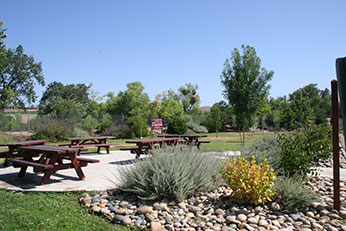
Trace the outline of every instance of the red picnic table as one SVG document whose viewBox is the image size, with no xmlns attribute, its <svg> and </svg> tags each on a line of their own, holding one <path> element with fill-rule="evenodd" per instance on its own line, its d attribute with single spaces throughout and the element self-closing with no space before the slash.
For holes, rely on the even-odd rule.
<svg viewBox="0 0 346 231">
<path fill-rule="evenodd" d="M 26 171 L 28 166 L 34 167 L 34 173 L 40 172 L 44 172 L 41 184 L 47 184 L 53 172 L 64 169 L 74 168 L 79 178 L 84 180 L 85 176 L 81 168 L 88 165 L 88 163 L 98 163 L 99 160 L 80 157 L 76 155 L 83 149 L 79 148 L 73 148 L 53 146 L 41 145 L 36 145 L 34 146 L 27 146 L 17 147 L 24 159 L 8 158 L 8 162 L 13 162 L 13 167 L 21 167 L 18 177 L 24 177 Z M 34 160 L 33 157 L 39 157 L 39 160 Z"/>
<path fill-rule="evenodd" d="M 49 140 L 30 140 L 32 141 L 14 142 L 16 143 L 1 144 L 0 146 L 8 146 L 8 148 L 9 150 L 5 152 L 1 152 L 0 154 L 0 158 L 5 158 L 5 161 L 3 165 L 7 167 L 8 165 L 8 158 L 10 158 L 23 157 L 19 151 L 17 150 L 19 147 L 37 145 L 44 145 Z"/>
<path fill-rule="evenodd" d="M 198 149 L 200 149 L 200 145 L 203 143 L 210 143 L 210 141 L 204 141 L 206 140 L 201 141 L 200 138 L 207 137 L 207 135 L 203 135 L 187 134 L 183 135 L 179 134 L 160 134 L 157 136 L 161 137 L 172 138 L 179 138 L 183 139 L 186 145 L 193 146 L 193 145 L 197 146 Z"/>
<path fill-rule="evenodd" d="M 80 147 L 82 148 L 93 147 L 97 147 L 97 152 L 100 153 L 100 149 L 102 148 L 106 148 L 107 152 L 107 154 L 109 154 L 110 146 L 118 145 L 120 144 L 112 143 L 108 143 L 108 141 L 106 140 L 112 139 L 116 139 L 116 137 L 112 136 L 102 136 L 98 137 L 81 137 L 67 138 L 63 139 L 72 142 L 69 144 L 62 144 L 58 146 Z"/>
<path fill-rule="evenodd" d="M 137 145 L 137 147 L 129 148 L 122 148 L 119 150 L 127 150 L 131 151 L 131 153 L 137 154 L 136 158 L 139 158 L 141 154 L 146 154 L 150 153 L 155 149 L 155 145 L 158 144 L 158 147 L 161 148 L 168 146 L 173 146 L 177 145 L 179 138 L 163 138 L 159 139 L 155 139 L 139 140 L 130 140 L 125 142 L 135 144 Z"/>
</svg>

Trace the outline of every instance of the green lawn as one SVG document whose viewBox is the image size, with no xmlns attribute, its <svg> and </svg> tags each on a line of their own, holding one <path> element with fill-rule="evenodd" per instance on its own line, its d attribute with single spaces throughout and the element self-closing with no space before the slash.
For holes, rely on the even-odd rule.
<svg viewBox="0 0 346 231">
<path fill-rule="evenodd" d="M 78 198 L 81 193 L 55 193 L 51 192 L 47 193 L 36 193 L 32 192 L 23 194 L 8 192 L 4 190 L 0 190 L 0 230 L 125 230 L 133 230 L 133 229 L 112 225 L 105 219 L 93 214 L 90 214 L 86 208 L 81 207 L 78 203 Z M 218 137 L 213 133 L 205 134 L 209 136 L 202 139 L 211 141 L 211 144 L 202 144 L 202 150 L 212 150 L 219 151 L 234 150 L 232 151 L 240 150 L 241 145 L 239 135 L 239 133 L 218 133 Z M 263 138 L 263 133 L 246 133 L 246 144 L 248 145 L 252 143 L 257 139 Z M 118 150 L 120 147 L 129 146 L 124 139 L 110 140 L 110 142 L 120 143 L 120 146 L 113 146 L 111 150 Z M 6 143 L 8 138 L 0 134 L 0 143 Z M 47 143 L 56 145 L 67 142 L 60 142 L 58 143 Z M 8 147 L 2 147 L 0 151 L 5 151 Z M 0 163 L 3 161 L 0 158 Z M 269 133 L 265 133 L 267 136 Z"/>
<path fill-rule="evenodd" d="M 81 207 L 78 203 L 78 198 L 81 193 L 35 193 L 31 192 L 26 194 L 8 192 L 4 190 L 0 190 L 0 230 L 12 231 L 13 230 L 33 230 L 37 231 L 42 230 L 69 230 L 73 231 L 82 230 L 80 231 L 88 230 L 92 231 L 97 230 L 103 230 L 107 231 L 116 230 L 124 231 L 133 230 L 140 230 L 138 229 L 128 228 L 111 224 L 105 219 L 93 214 L 90 214 L 86 208 Z"/>
</svg>

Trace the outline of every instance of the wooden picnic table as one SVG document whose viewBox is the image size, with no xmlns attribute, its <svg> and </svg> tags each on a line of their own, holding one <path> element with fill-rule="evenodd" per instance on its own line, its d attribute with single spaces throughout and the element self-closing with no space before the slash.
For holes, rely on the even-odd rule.
<svg viewBox="0 0 346 231">
<path fill-rule="evenodd" d="M 86 148 L 87 147 L 97 147 L 97 152 L 100 153 L 100 149 L 102 148 L 106 148 L 107 152 L 108 155 L 110 151 L 110 146 L 116 145 L 120 145 L 119 144 L 113 143 L 108 143 L 108 140 L 111 139 L 116 139 L 116 137 L 112 136 L 102 136 L 98 137 L 81 137 L 67 138 L 63 139 L 72 142 L 69 144 L 62 144 L 58 146 L 78 147 Z"/>
<path fill-rule="evenodd" d="M 9 151 L 1 152 L 0 154 L 0 158 L 5 158 L 5 161 L 3 165 L 7 167 L 8 165 L 8 158 L 24 157 L 20 154 L 22 153 L 17 151 L 18 148 L 24 146 L 40 145 L 44 145 L 49 140 L 31 140 L 29 141 L 17 142 L 5 144 L 0 144 L 0 146 L 8 146 Z"/>
<path fill-rule="evenodd" d="M 183 139 L 186 144 L 186 145 L 193 146 L 193 145 L 197 146 L 198 149 L 200 149 L 200 145 L 203 143 L 210 143 L 210 141 L 201 141 L 200 138 L 208 137 L 206 136 L 208 135 L 203 135 L 187 134 L 183 135 L 179 134 L 160 134 L 157 136 L 162 137 L 171 138 L 176 137 L 174 138 L 179 138 Z"/>
<path fill-rule="evenodd" d="M 139 158 L 141 154 L 146 154 L 150 153 L 155 149 L 155 145 L 159 144 L 158 145 L 158 147 L 161 148 L 168 146 L 173 146 L 177 145 L 179 138 L 163 138 L 159 139 L 155 139 L 137 140 L 132 140 L 126 141 L 126 143 L 135 144 L 138 146 L 131 148 L 123 148 L 119 150 L 127 150 L 131 151 L 131 153 L 137 154 L 135 158 Z"/>
<path fill-rule="evenodd" d="M 83 149 L 79 148 L 74 148 L 53 146 L 43 145 L 37 145 L 33 146 L 22 146 L 17 148 L 21 153 L 23 155 L 23 159 L 12 158 L 8 158 L 8 161 L 13 162 L 13 167 L 21 167 L 18 177 L 24 177 L 26 171 L 28 166 L 34 167 L 34 173 L 40 172 L 44 172 L 41 184 L 47 184 L 49 180 L 52 173 L 60 170 L 65 169 L 74 168 L 79 178 L 84 180 L 85 176 L 81 168 L 88 165 L 88 163 L 98 163 L 100 160 L 78 157 L 77 154 Z M 38 160 L 34 160 L 33 157 L 37 157 L 40 156 Z"/>
</svg>

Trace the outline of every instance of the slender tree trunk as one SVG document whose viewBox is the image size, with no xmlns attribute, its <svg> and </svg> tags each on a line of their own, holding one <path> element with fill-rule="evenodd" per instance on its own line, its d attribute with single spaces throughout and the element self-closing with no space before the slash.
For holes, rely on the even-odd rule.
<svg viewBox="0 0 346 231">
<path fill-rule="evenodd" d="M 242 146 L 243 144 L 241 131 L 241 128 L 239 126 L 239 130 L 240 142 Z"/>
<path fill-rule="evenodd" d="M 245 145 L 245 123 L 243 126 L 243 148 Z"/>
</svg>

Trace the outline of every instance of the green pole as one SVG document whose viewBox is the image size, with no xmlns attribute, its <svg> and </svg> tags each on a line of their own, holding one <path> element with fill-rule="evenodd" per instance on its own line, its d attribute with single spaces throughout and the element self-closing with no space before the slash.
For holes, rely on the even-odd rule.
<svg viewBox="0 0 346 231">
<path fill-rule="evenodd" d="M 344 140 L 346 145 L 346 57 L 342 58 L 340 58 L 336 59 L 336 69 L 338 85 L 339 97 L 340 98 L 341 112 L 343 120 L 343 126 Z"/>
</svg>

